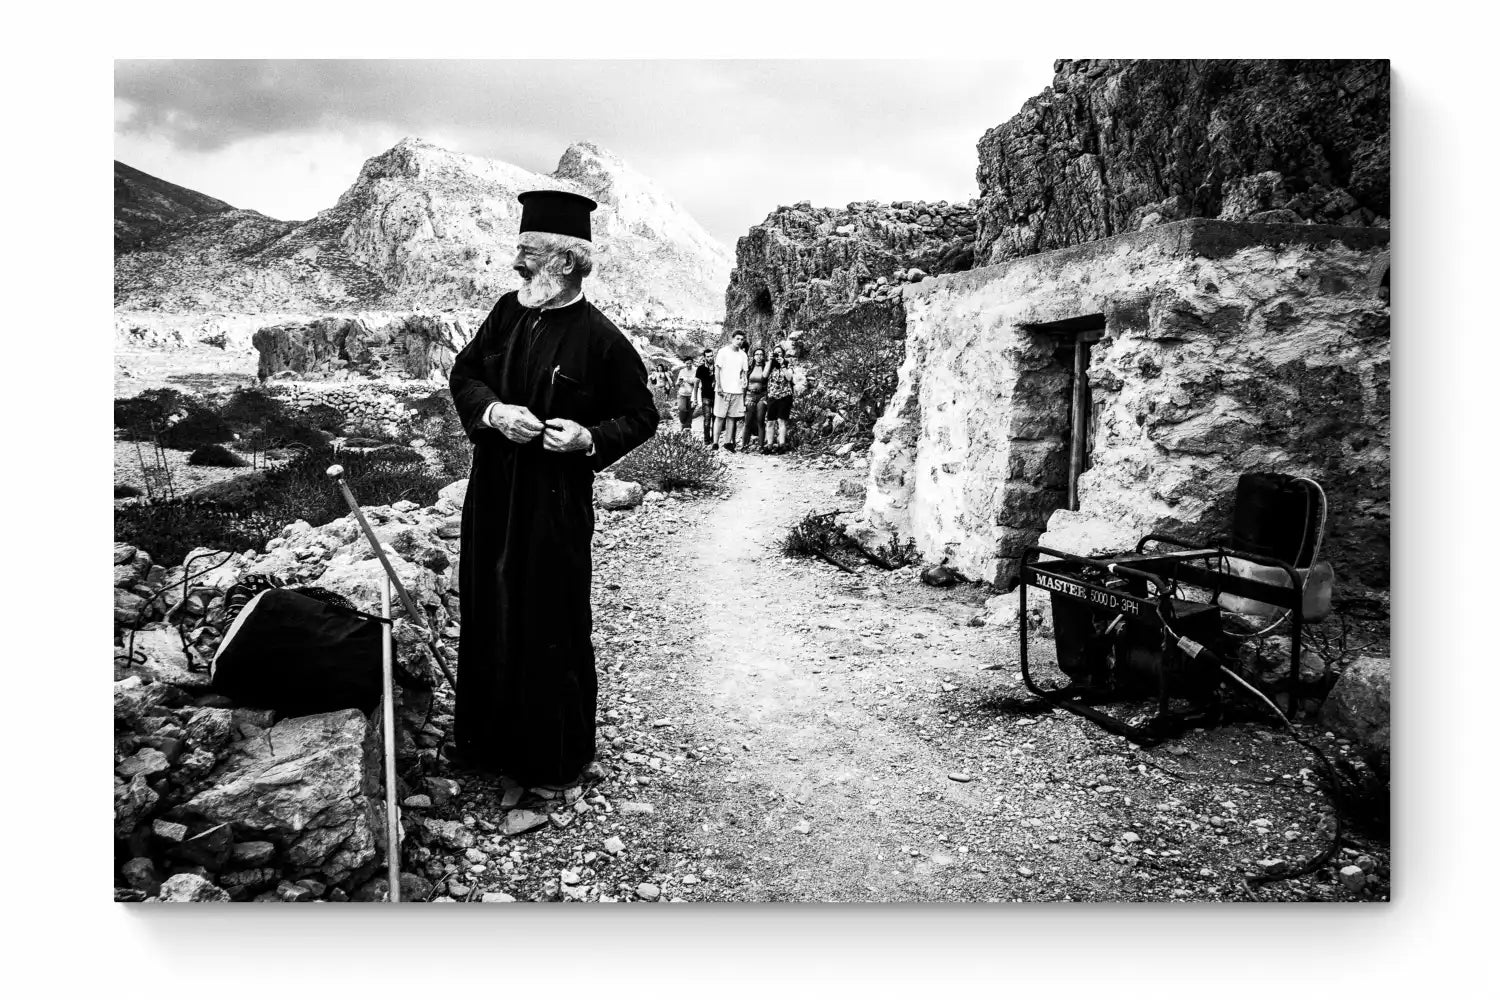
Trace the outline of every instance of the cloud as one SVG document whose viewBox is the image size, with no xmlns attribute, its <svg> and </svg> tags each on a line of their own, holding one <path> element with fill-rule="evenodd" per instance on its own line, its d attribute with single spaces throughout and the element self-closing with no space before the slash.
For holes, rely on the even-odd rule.
<svg viewBox="0 0 1500 1000">
<path fill-rule="evenodd" d="M 305 217 L 326 206 L 353 180 L 362 161 L 410 134 L 460 151 L 505 160 L 534 171 L 550 171 L 569 142 L 587 138 L 611 149 L 656 180 L 727 244 L 778 204 L 807 199 L 835 204 L 863 198 L 968 197 L 974 193 L 975 144 L 986 129 L 1007 119 L 1051 80 L 1050 61 L 636 61 L 188 60 L 116 62 L 116 156 L 165 179 L 282 217 Z"/>
</svg>

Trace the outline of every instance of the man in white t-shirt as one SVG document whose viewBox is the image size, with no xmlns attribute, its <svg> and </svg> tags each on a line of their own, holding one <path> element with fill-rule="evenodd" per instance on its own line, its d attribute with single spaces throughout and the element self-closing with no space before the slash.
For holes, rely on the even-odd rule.
<svg viewBox="0 0 1500 1000">
<path fill-rule="evenodd" d="M 740 423 L 744 416 L 744 394 L 747 383 L 748 370 L 747 337 L 743 331 L 735 331 L 729 344 L 720 349 L 715 358 L 715 442 L 729 451 L 734 452 Z M 727 423 L 729 436 L 724 437 Z"/>
</svg>

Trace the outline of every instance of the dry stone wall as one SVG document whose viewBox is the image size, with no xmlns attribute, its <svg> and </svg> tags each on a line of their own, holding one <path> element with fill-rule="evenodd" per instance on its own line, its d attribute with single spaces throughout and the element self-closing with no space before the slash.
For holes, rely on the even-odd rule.
<svg viewBox="0 0 1500 1000">
<path fill-rule="evenodd" d="M 1384 230 L 1238 224 L 1196 220 L 920 283 L 906 292 L 907 353 L 892 402 L 877 425 L 866 504 L 851 532 L 865 545 L 916 549 L 929 561 L 945 560 L 964 575 L 1004 585 L 1013 578 L 1022 549 L 1033 542 L 1084 553 L 1126 548 L 1151 531 L 1210 537 L 1227 531 L 1238 475 L 1265 470 L 1312 476 L 1329 491 L 1328 555 L 1343 581 L 1384 588 L 1389 572 L 1389 353 L 1388 256 Z M 1065 511 L 1068 374 L 1055 355 L 1057 336 L 1041 325 L 1099 316 L 1105 335 L 1093 348 L 1089 371 L 1095 425 L 1091 466 L 1079 480 L 1080 510 Z"/>
<path fill-rule="evenodd" d="M 1016 116 L 986 133 L 979 143 L 976 261 L 993 263 L 1195 217 L 1244 221 L 1386 226 L 1389 213 L 1389 63 L 1381 60 L 1059 60 L 1052 86 L 1027 102 Z"/>
</svg>

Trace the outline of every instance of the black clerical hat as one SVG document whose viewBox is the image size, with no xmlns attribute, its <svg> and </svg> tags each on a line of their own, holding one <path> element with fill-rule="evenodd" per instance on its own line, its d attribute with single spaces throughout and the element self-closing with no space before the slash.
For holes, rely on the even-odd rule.
<svg viewBox="0 0 1500 1000">
<path fill-rule="evenodd" d="M 586 197 L 572 192 L 556 190 L 534 190 L 520 193 L 517 198 L 523 205 L 519 233 L 538 232 L 574 237 L 591 242 L 590 214 L 597 206 L 596 202 Z"/>
</svg>

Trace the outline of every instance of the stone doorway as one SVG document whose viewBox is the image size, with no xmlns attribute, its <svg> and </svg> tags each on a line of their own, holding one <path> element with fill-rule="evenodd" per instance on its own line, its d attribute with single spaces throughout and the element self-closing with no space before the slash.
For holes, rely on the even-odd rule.
<svg viewBox="0 0 1500 1000">
<path fill-rule="evenodd" d="M 1098 328 L 1053 334 L 1056 346 L 1053 352 L 1054 360 L 1064 374 L 1063 403 L 1066 407 L 1063 459 L 1066 464 L 1066 510 L 1079 510 L 1079 478 L 1091 467 L 1097 424 L 1097 418 L 1089 378 L 1089 364 L 1092 345 L 1103 337 L 1102 325 Z"/>
<path fill-rule="evenodd" d="M 1098 424 L 1089 377 L 1089 365 L 1093 347 L 1104 335 L 1105 317 L 1101 314 L 1092 314 L 1026 327 L 1034 352 L 1045 368 L 1031 377 L 1032 390 L 1024 395 L 1035 411 L 1020 425 L 1043 432 L 1029 446 L 1043 448 L 1047 454 L 1036 467 L 1045 472 L 1036 484 L 1046 497 L 1036 512 L 1038 534 L 1056 509 L 1078 510 L 1080 505 L 1079 479 L 1090 468 Z"/>
</svg>

